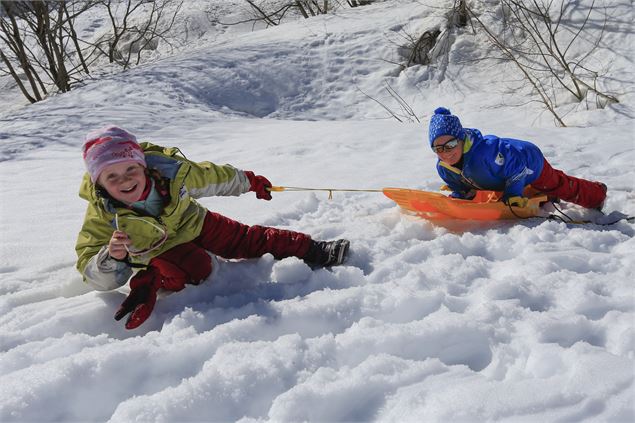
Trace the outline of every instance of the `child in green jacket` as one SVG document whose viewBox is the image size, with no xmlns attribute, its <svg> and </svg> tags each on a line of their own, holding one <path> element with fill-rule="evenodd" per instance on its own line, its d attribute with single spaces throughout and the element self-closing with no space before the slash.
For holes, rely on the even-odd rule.
<svg viewBox="0 0 635 423">
<path fill-rule="evenodd" d="M 248 226 L 206 209 L 194 199 L 209 196 L 235 196 L 254 191 L 258 199 L 271 200 L 270 183 L 265 177 L 227 165 L 220 166 L 209 162 L 195 163 L 185 159 L 177 148 L 165 148 L 148 143 L 139 144 L 134 135 L 121 128 L 109 126 L 87 134 L 83 149 L 83 155 L 87 170 L 79 194 L 90 203 L 76 245 L 78 257 L 77 267 L 87 283 L 98 290 L 113 290 L 125 285 L 136 267 L 141 269 L 130 280 L 131 291 L 115 315 L 116 321 L 131 313 L 126 323 L 126 329 L 136 328 L 149 317 L 155 304 L 158 288 L 179 292 L 187 284 L 197 285 L 211 274 L 214 254 L 226 258 L 255 258 L 270 252 L 277 259 L 295 256 L 314 266 L 340 265 L 346 257 L 349 244 L 347 240 L 316 242 L 307 234 L 255 225 Z"/>
</svg>

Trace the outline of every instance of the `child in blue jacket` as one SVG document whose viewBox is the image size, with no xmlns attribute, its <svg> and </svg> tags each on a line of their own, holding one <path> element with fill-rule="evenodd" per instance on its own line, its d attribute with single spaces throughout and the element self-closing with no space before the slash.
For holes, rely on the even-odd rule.
<svg viewBox="0 0 635 423">
<path fill-rule="evenodd" d="M 483 136 L 478 129 L 463 128 L 458 117 L 451 114 L 450 110 L 442 107 L 436 109 L 429 123 L 429 144 L 438 157 L 437 168 L 438 173 L 452 191 L 451 197 L 466 199 L 473 198 L 476 190 L 503 191 L 502 201 L 511 206 L 526 207 L 528 199 L 523 196 L 523 189 L 528 185 L 550 197 L 577 204 L 583 207 L 601 209 L 605 201 L 607 189 L 605 184 L 572 177 L 559 170 L 552 168 L 538 147 L 530 142 L 491 135 Z"/>
</svg>

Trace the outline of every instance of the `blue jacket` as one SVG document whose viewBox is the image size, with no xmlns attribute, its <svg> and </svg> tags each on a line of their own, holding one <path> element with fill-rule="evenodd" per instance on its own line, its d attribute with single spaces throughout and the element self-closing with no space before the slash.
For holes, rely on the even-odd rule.
<svg viewBox="0 0 635 423">
<path fill-rule="evenodd" d="M 464 143 L 462 165 L 461 170 L 439 160 L 437 164 L 437 170 L 439 174 L 453 192 L 452 197 L 465 198 L 471 190 L 487 190 L 502 191 L 504 199 L 515 196 L 521 196 L 525 186 L 530 184 L 539 177 L 543 169 L 544 157 L 539 148 L 530 142 L 507 138 L 500 138 L 494 135 L 483 136 L 479 130 L 465 128 L 467 135 Z"/>
</svg>

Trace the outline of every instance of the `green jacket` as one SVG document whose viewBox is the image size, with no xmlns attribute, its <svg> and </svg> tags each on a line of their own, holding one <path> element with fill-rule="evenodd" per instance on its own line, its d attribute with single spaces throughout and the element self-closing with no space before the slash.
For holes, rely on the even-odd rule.
<svg viewBox="0 0 635 423">
<path fill-rule="evenodd" d="M 145 265 L 154 257 L 177 245 L 193 240 L 200 234 L 207 210 L 194 199 L 209 196 L 237 196 L 249 191 L 250 184 L 243 171 L 228 165 L 219 166 L 209 162 L 194 163 L 181 156 L 179 148 L 166 148 L 148 143 L 140 143 L 145 153 L 148 169 L 157 170 L 162 178 L 167 178 L 169 195 L 170 200 L 159 217 L 145 216 L 100 195 L 88 174 L 85 174 L 79 192 L 80 197 L 89 202 L 82 228 L 77 238 L 76 249 L 78 257 L 77 268 L 83 276 L 85 281 L 98 290 L 112 290 L 124 285 L 132 274 L 132 268 L 128 263 L 115 260 L 108 255 L 108 244 L 114 230 L 118 228 L 127 233 L 132 242 L 131 251 L 148 252 L 138 255 L 128 255 L 129 263 Z"/>
</svg>

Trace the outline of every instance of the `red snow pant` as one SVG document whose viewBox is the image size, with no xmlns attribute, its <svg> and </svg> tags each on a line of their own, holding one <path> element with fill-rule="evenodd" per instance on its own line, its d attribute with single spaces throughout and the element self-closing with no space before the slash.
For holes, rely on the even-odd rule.
<svg viewBox="0 0 635 423">
<path fill-rule="evenodd" d="M 115 314 L 115 319 L 119 320 L 129 313 L 131 313 L 125 325 L 126 329 L 134 329 L 143 323 L 151 314 L 157 300 L 157 290 L 161 288 L 173 291 L 181 291 L 187 283 L 198 284 L 212 273 L 212 265 L 208 252 L 227 258 L 249 258 L 262 256 L 266 253 L 271 253 L 278 259 L 290 256 L 304 257 L 308 253 L 312 240 L 307 234 L 260 226 L 247 226 L 216 213 L 207 212 L 200 235 L 193 240 L 174 247 L 151 260 L 147 268 L 137 273 L 130 281 L 131 292 Z"/>
<path fill-rule="evenodd" d="M 559 170 L 552 168 L 545 158 L 542 172 L 538 178 L 530 184 L 534 188 L 550 196 L 554 196 L 565 201 L 579 205 L 586 208 L 595 208 L 601 206 L 606 197 L 606 187 L 602 184 L 598 182 L 594 182 L 570 176 Z"/>
<path fill-rule="evenodd" d="M 202 230 L 198 237 L 191 241 L 176 246 L 154 258 L 149 262 L 149 267 L 154 268 L 163 278 L 163 287 L 169 290 L 178 291 L 184 288 L 185 284 L 198 284 L 209 276 L 212 270 L 211 260 L 207 252 L 226 258 L 254 258 L 270 253 L 277 259 L 293 256 L 301 258 L 307 254 L 311 243 L 310 236 L 302 233 L 256 225 L 249 226 L 228 218 L 219 214 L 207 211 Z"/>
</svg>

